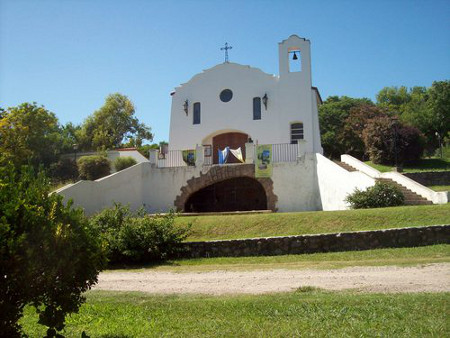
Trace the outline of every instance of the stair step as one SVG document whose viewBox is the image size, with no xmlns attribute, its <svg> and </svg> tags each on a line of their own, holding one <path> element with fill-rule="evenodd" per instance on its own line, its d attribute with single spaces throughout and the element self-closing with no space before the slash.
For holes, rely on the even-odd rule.
<svg viewBox="0 0 450 338">
<path fill-rule="evenodd" d="M 358 171 L 355 168 L 343 162 L 336 160 L 334 161 L 333 162 L 337 164 L 346 170 L 350 172 Z"/>
<path fill-rule="evenodd" d="M 433 203 L 425 198 L 414 192 L 402 185 L 388 178 L 379 178 L 378 181 L 381 182 L 394 185 L 395 186 L 401 191 L 405 198 L 404 204 L 407 205 L 429 205 L 433 204 Z"/>
</svg>

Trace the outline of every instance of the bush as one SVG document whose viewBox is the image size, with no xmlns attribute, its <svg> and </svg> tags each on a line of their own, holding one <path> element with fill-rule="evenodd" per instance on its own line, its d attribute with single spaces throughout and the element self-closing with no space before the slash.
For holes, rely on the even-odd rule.
<svg viewBox="0 0 450 338">
<path fill-rule="evenodd" d="M 401 164 L 408 161 L 412 161 L 420 159 L 423 153 L 424 147 L 424 140 L 419 130 L 416 128 L 398 123 L 394 126 L 392 119 L 388 117 L 378 117 L 369 121 L 366 128 L 363 133 L 363 137 L 367 152 L 371 161 L 376 164 L 380 164 L 391 165 L 395 164 L 396 151 L 397 153 L 397 163 Z"/>
<path fill-rule="evenodd" d="M 57 162 L 50 165 L 49 175 L 51 176 L 52 180 L 61 182 L 65 182 L 77 179 L 79 175 L 77 163 L 73 160 L 69 158 L 62 158 Z"/>
<path fill-rule="evenodd" d="M 137 164 L 137 162 L 133 157 L 127 156 L 129 157 L 119 157 L 115 159 L 114 164 L 116 171 L 120 171 L 127 168 Z"/>
<path fill-rule="evenodd" d="M 379 208 L 382 207 L 386 207 L 399 206 L 404 204 L 404 195 L 397 187 L 393 185 L 380 182 L 376 182 L 374 186 L 370 187 L 363 191 L 357 189 L 351 194 L 347 197 L 345 201 L 349 203 L 352 209 Z"/>
<path fill-rule="evenodd" d="M 181 242 L 186 239 L 190 228 L 184 228 L 176 227 L 174 223 L 175 215 L 172 211 L 167 215 L 158 215 L 154 216 L 146 215 L 143 209 L 133 214 L 128 208 L 117 203 L 113 208 L 105 209 L 90 219 L 91 224 L 99 230 L 103 241 L 105 242 L 109 259 L 111 264 L 124 263 L 154 263 L 162 261 L 175 256 L 181 249 Z"/>
<path fill-rule="evenodd" d="M 108 159 L 103 156 L 96 155 L 92 156 L 85 156 L 81 157 L 78 161 L 78 167 L 81 179 L 94 180 L 101 178 L 110 174 L 110 163 Z"/>
<path fill-rule="evenodd" d="M 97 276 L 106 261 L 97 234 L 90 226 L 81 209 L 72 209 L 70 204 L 64 205 L 62 196 L 50 193 L 49 181 L 42 173 L 35 175 L 31 169 L 24 167 L 21 173 L 16 172 L 11 164 L 0 168 L 0 317 L 1 336 L 12 337 L 20 337 L 20 327 L 17 321 L 23 316 L 23 310 L 26 305 L 33 305 L 39 315 L 39 323 L 48 326 L 47 337 L 56 336 L 56 331 L 63 330 L 65 317 L 69 313 L 77 312 L 84 299 L 81 294 L 97 282 Z"/>
</svg>

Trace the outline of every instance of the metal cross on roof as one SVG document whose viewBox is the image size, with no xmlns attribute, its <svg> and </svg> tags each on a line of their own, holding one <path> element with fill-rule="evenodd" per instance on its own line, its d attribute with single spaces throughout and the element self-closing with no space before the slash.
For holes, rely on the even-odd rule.
<svg viewBox="0 0 450 338">
<path fill-rule="evenodd" d="M 228 60 L 228 50 L 233 48 L 231 47 L 233 46 L 228 46 L 228 44 L 226 41 L 225 45 L 226 46 L 219 49 L 224 50 L 225 50 L 225 61 L 226 63 L 230 62 Z"/>
</svg>

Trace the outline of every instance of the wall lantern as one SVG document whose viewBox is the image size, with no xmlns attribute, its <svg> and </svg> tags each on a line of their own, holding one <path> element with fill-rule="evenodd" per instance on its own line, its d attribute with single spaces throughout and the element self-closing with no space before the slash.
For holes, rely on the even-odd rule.
<svg viewBox="0 0 450 338">
<path fill-rule="evenodd" d="M 186 100 L 185 100 L 183 105 L 184 111 L 186 114 L 187 117 L 188 115 L 189 102 L 187 98 Z"/>
<path fill-rule="evenodd" d="M 267 110 L 268 97 L 266 92 L 262 99 L 263 103 L 265 107 L 265 110 Z"/>
</svg>

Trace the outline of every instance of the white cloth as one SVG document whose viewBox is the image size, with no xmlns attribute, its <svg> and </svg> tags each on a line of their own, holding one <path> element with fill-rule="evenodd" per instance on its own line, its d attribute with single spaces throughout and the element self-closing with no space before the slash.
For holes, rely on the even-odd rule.
<svg viewBox="0 0 450 338">
<path fill-rule="evenodd" d="M 244 161 L 241 149 L 241 147 L 237 148 L 239 149 L 229 149 L 229 150 L 239 161 L 243 163 Z"/>
</svg>

